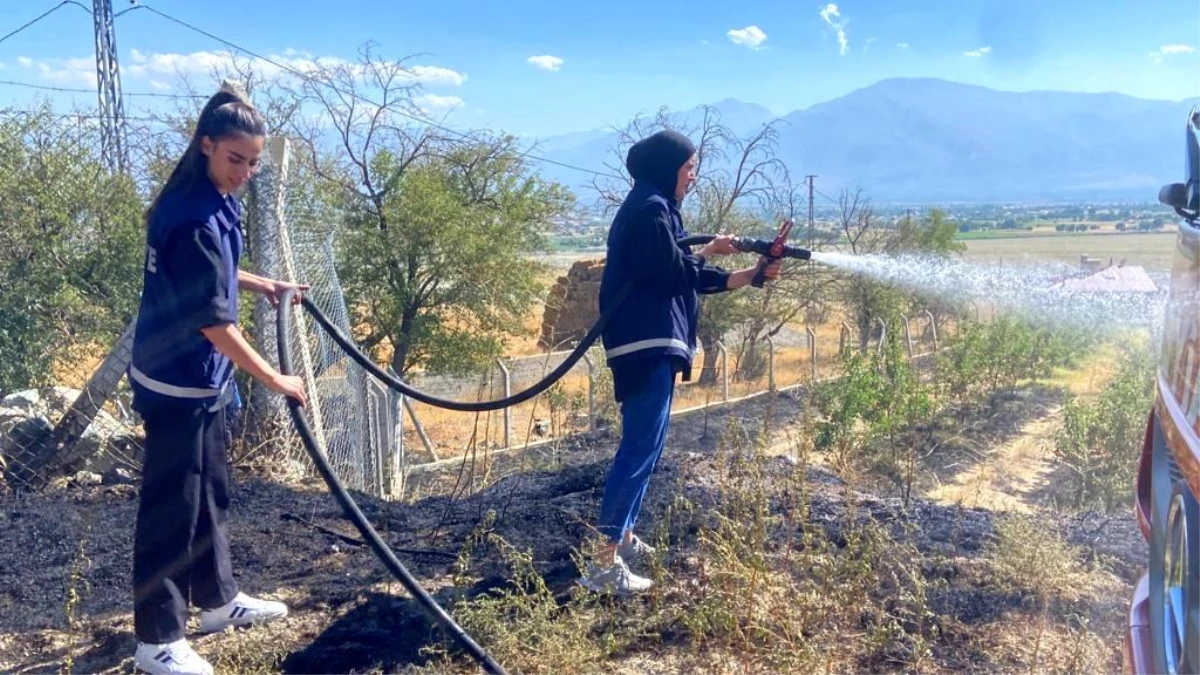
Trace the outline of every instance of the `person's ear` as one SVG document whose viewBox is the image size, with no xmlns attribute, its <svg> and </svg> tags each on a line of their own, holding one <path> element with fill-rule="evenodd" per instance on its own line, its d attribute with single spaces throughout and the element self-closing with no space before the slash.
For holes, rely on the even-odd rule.
<svg viewBox="0 0 1200 675">
<path fill-rule="evenodd" d="M 211 157 L 215 149 L 215 144 L 209 137 L 205 136 L 200 139 L 200 147 L 201 153 L 207 157 Z"/>
</svg>

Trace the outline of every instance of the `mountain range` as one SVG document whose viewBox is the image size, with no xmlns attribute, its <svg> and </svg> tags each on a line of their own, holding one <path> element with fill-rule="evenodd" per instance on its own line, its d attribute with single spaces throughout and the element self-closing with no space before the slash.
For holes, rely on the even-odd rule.
<svg viewBox="0 0 1200 675">
<path fill-rule="evenodd" d="M 861 187 L 876 202 L 909 203 L 1027 201 L 1155 201 L 1160 185 L 1181 180 L 1184 167 L 1184 133 L 1187 116 L 1200 98 L 1177 101 L 1145 100 L 1122 94 L 1047 91 L 1011 92 L 935 79 L 898 78 L 881 81 L 838 98 L 780 116 L 756 104 L 727 99 L 708 106 L 732 132 L 745 136 L 774 121 L 778 132 L 777 152 L 799 184 L 805 174 L 815 174 L 817 189 L 832 196 L 842 188 Z M 617 132 L 608 129 L 583 131 L 538 139 L 537 154 L 554 162 L 606 173 L 605 161 L 616 161 Z M 590 174 L 548 163 L 540 167 L 543 175 L 567 184 L 585 199 L 593 195 Z M 671 114 L 676 123 L 694 123 L 703 114 L 704 106 Z"/>
</svg>

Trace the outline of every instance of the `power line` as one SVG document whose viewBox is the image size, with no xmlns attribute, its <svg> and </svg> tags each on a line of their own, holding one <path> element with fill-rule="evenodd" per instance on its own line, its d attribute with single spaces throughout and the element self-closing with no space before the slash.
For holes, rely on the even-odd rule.
<svg viewBox="0 0 1200 675">
<path fill-rule="evenodd" d="M 816 194 L 826 199 L 835 204 L 840 204 L 840 201 L 831 197 L 830 197 L 819 190 L 814 190 Z"/>
<path fill-rule="evenodd" d="M 66 93 L 96 94 L 96 90 L 92 89 L 72 87 L 64 87 L 7 80 L 0 80 L 0 85 L 5 85 L 53 92 Z M 129 92 L 123 93 L 123 97 L 144 97 L 178 99 L 186 98 L 199 99 L 207 97 L 196 94 L 177 94 L 161 92 Z"/>
<path fill-rule="evenodd" d="M 41 21 L 65 6 L 70 5 L 74 5 L 79 7 L 91 14 L 91 11 L 85 6 L 75 0 L 63 0 L 62 2 L 35 18 L 29 21 L 0 38 L 0 44 Z"/>
<path fill-rule="evenodd" d="M 238 51 L 281 69 L 305 81 L 327 87 L 339 94 L 378 108 L 384 107 L 354 92 L 342 91 L 327 82 L 323 82 L 299 70 L 248 49 L 180 19 L 174 17 L 146 4 L 138 4 L 117 14 L 116 17 L 138 9 L 144 9 L 173 23 L 223 44 L 231 49 Z M 617 179 L 621 178 L 611 174 L 581 167 L 539 156 L 527 151 L 518 153 L 522 157 L 596 176 Z M 455 130 L 418 115 L 399 110 L 390 110 L 395 114 L 426 125 L 430 127 L 465 140 L 469 140 L 469 134 Z"/>
<path fill-rule="evenodd" d="M 32 117 L 43 116 L 50 119 L 69 120 L 103 120 L 107 117 L 97 113 L 58 113 L 16 108 L 0 108 L 0 118 L 11 119 L 20 116 L 28 116 Z M 166 120 L 154 117 L 135 117 L 125 116 L 126 121 L 139 121 L 169 124 Z"/>
</svg>

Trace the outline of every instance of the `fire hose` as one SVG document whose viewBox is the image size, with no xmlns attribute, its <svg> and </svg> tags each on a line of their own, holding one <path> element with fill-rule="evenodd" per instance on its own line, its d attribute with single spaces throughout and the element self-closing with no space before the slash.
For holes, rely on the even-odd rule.
<svg viewBox="0 0 1200 675">
<path fill-rule="evenodd" d="M 290 416 L 307 452 L 349 520 L 353 523 L 375 554 L 413 597 L 431 619 L 445 628 L 459 645 L 489 673 L 502 675 L 506 672 L 479 644 L 474 641 L 417 581 L 373 528 L 345 488 L 329 463 L 315 436 L 302 408 L 296 400 L 289 398 L 287 402 Z M 500 399 L 474 403 L 448 400 L 422 392 L 383 370 L 367 356 L 306 296 L 301 299 L 301 305 L 344 352 L 366 370 L 395 391 L 427 404 L 451 410 L 473 412 L 497 410 L 519 404 L 545 391 L 569 371 L 598 339 L 617 309 L 633 289 L 633 282 L 628 282 L 618 292 L 614 300 L 565 360 L 541 380 L 525 390 Z M 786 245 L 786 236 L 792 225 L 788 219 L 772 242 L 739 236 L 733 239 L 733 246 L 744 253 L 757 253 L 763 256 L 752 285 L 760 288 L 765 278 L 765 267 L 772 261 L 784 258 L 810 259 L 810 250 Z M 289 336 L 293 290 L 289 289 L 282 294 L 277 315 L 277 336 L 280 371 L 287 376 L 294 372 Z M 676 242 L 681 246 L 701 245 L 712 241 L 716 236 L 707 234 L 687 237 Z"/>
</svg>

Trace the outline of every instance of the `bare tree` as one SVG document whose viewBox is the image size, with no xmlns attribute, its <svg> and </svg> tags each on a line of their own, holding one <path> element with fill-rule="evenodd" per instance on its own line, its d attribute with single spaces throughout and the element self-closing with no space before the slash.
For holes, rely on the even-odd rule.
<svg viewBox="0 0 1200 675">
<path fill-rule="evenodd" d="M 358 61 L 315 66 L 291 92 L 294 99 L 315 108 L 318 114 L 310 116 L 298 115 L 292 117 L 290 127 L 306 144 L 313 170 L 318 177 L 366 201 L 383 230 L 389 226 L 382 205 L 388 194 L 409 166 L 426 156 L 439 137 L 433 126 L 412 123 L 420 117 L 420 110 L 413 100 L 420 87 L 413 70 L 403 62 L 379 58 L 369 44 L 361 48 Z M 380 151 L 396 158 L 395 166 L 384 176 L 372 170 Z"/>
<path fill-rule="evenodd" d="M 538 294 L 537 262 L 528 254 L 544 245 L 542 234 L 567 206 L 566 192 L 532 176 L 515 137 L 474 132 L 457 132 L 426 116 L 415 101 L 420 89 L 418 73 L 404 61 L 382 59 L 367 45 L 355 63 L 316 64 L 294 90 L 305 114 L 295 116 L 292 128 L 304 141 L 308 167 L 328 203 L 339 205 L 339 275 L 361 343 L 403 375 L 419 366 L 444 372 L 468 369 L 503 350 L 504 337 L 524 330 L 521 320 L 529 302 Z"/>
<path fill-rule="evenodd" d="M 787 216 L 793 213 L 796 196 L 790 184 L 788 167 L 777 156 L 778 122 L 772 122 L 745 136 L 738 136 L 722 123 L 718 110 L 705 105 L 691 122 L 662 108 L 654 116 L 640 116 L 615 131 L 618 139 L 605 166 L 619 179 L 599 177 L 592 182 L 601 204 L 609 212 L 622 202 L 633 183 L 623 163 L 631 144 L 661 129 L 673 129 L 689 137 L 696 146 L 698 163 L 696 186 L 683 207 L 689 231 L 717 234 L 732 233 L 765 237 L 773 235 L 776 225 L 759 215 L 772 212 Z M 698 336 L 704 355 L 700 382 L 715 382 L 719 340 L 735 328 L 741 328 L 742 340 L 737 356 L 738 363 L 749 364 L 757 359 L 755 349 L 764 334 L 775 334 L 800 311 L 806 301 L 797 284 L 796 270 L 789 270 L 761 294 L 737 293 L 703 297 Z"/>
</svg>

